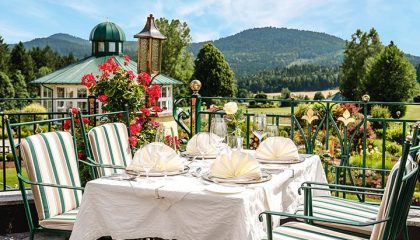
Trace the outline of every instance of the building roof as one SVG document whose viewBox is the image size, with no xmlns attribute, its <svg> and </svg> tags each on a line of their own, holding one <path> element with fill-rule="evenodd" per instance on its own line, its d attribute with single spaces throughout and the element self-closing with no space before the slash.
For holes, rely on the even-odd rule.
<svg viewBox="0 0 420 240">
<path fill-rule="evenodd" d="M 124 31 L 116 24 L 111 22 L 106 21 L 108 22 L 104 22 L 100 23 L 93 28 L 90 34 L 89 40 L 92 41 L 105 41 L 118 42 L 122 42 L 126 40 Z"/>
<path fill-rule="evenodd" d="M 109 56 L 96 57 L 92 56 L 84 59 L 60 69 L 40 78 L 34 80 L 29 83 L 34 84 L 73 84 L 77 85 L 81 84 L 81 78 L 86 74 L 91 73 L 96 76 L 101 74 L 98 68 L 98 65 L 105 62 L 109 57 Z M 152 84 L 165 85 L 171 85 L 182 84 L 182 82 L 165 75 L 161 74 L 157 75 L 152 75 Z M 131 60 L 127 66 L 124 65 L 124 60 L 123 56 L 116 55 L 114 58 L 115 62 L 119 64 L 123 69 L 128 70 L 132 70 L 133 72 L 137 72 L 137 63 Z"/>
</svg>

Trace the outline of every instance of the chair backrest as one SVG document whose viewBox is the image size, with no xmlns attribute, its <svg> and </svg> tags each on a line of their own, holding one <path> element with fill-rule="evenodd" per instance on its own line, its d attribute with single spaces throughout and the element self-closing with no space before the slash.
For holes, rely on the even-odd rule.
<svg viewBox="0 0 420 240">
<path fill-rule="evenodd" d="M 78 165 L 73 142 L 73 138 L 71 134 L 67 132 L 50 132 L 48 133 L 43 133 L 27 137 L 22 141 L 21 148 L 21 155 L 26 167 L 29 180 L 35 182 L 50 183 L 54 184 L 81 187 Z M 32 192 L 34 196 L 35 204 L 38 214 L 38 218 L 41 220 L 55 216 L 76 208 L 80 205 L 82 198 L 82 192 L 78 190 L 32 185 Z"/>
<path fill-rule="evenodd" d="M 417 182 L 418 164 L 414 162 L 409 154 L 411 145 L 410 141 L 406 141 L 404 144 L 403 154 L 399 161 L 393 166 L 386 185 L 384 194 L 378 211 L 377 220 L 383 220 L 389 218 L 388 221 L 375 225 L 370 240 L 383 239 L 394 239 L 402 229 L 402 224 L 406 221 L 408 210 L 411 203 L 414 190 L 413 186 Z"/>
<path fill-rule="evenodd" d="M 90 130 L 88 134 L 89 143 L 93 157 L 96 162 L 100 164 L 109 165 L 122 166 L 126 167 L 131 163 L 132 159 L 132 154 L 130 146 L 128 139 L 129 137 L 126 124 L 120 123 L 108 123 L 103 125 L 95 127 Z M 124 170 L 119 170 L 111 168 L 100 168 L 98 172 L 99 176 L 105 176 L 114 173 L 122 172 Z"/>
</svg>

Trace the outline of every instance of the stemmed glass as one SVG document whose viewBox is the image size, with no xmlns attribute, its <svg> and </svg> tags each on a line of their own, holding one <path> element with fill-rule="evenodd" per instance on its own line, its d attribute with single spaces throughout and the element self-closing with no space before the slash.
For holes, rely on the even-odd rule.
<svg viewBox="0 0 420 240">
<path fill-rule="evenodd" d="M 264 114 L 255 114 L 253 121 L 252 131 L 253 133 L 259 140 L 261 143 L 262 138 L 264 138 L 267 133 L 266 132 L 267 124 L 266 115 Z"/>
<path fill-rule="evenodd" d="M 174 141 L 174 133 L 173 128 L 169 127 L 159 126 L 157 130 L 155 138 L 155 142 L 159 142 L 168 146 L 172 148 L 176 151 L 176 145 Z M 168 179 L 167 178 L 167 174 L 166 163 L 163 161 L 166 159 L 161 159 L 163 157 L 162 154 L 163 147 L 160 145 L 159 149 L 156 149 L 157 155 L 161 158 L 158 160 L 161 165 L 160 167 L 162 168 L 164 176 L 164 180 Z"/>
<path fill-rule="evenodd" d="M 274 125 L 268 125 L 267 128 L 267 136 L 270 137 L 275 137 L 279 135 L 278 126 Z"/>
<path fill-rule="evenodd" d="M 217 155 L 219 156 L 223 147 L 223 141 L 225 141 L 227 137 L 227 126 L 225 121 L 224 118 L 213 118 L 211 122 L 211 124 L 210 133 L 216 135 L 215 137 L 210 136 L 210 138 L 213 144 L 214 144 L 217 151 Z"/>
<path fill-rule="evenodd" d="M 197 157 L 201 157 L 202 161 L 204 159 L 206 154 L 209 149 L 210 143 L 210 134 L 207 132 L 201 132 L 197 134 L 195 138 L 195 143 L 196 147 L 199 152 L 199 155 L 195 156 L 194 155 L 194 161 Z"/>
</svg>

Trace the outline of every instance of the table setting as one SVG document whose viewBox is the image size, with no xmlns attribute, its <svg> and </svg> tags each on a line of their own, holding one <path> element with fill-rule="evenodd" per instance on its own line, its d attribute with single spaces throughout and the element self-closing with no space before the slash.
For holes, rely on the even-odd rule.
<svg viewBox="0 0 420 240">
<path fill-rule="evenodd" d="M 297 189 L 303 181 L 314 181 L 327 182 L 319 157 L 315 155 L 299 155 L 296 146 L 291 139 L 270 135 L 263 140 L 257 150 L 246 150 L 236 145 L 231 147 L 227 142 L 227 134 L 220 120 L 215 120 L 210 132 L 202 132 L 192 137 L 187 144 L 186 151 L 180 154 L 170 145 L 157 141 L 146 145 L 136 152 L 131 163 L 126 169 L 125 173 L 107 176 L 88 182 L 76 222 L 70 239 L 96 239 L 102 236 L 110 236 L 116 239 L 126 239 L 144 237 L 157 237 L 168 239 L 260 239 L 265 236 L 263 224 L 258 221 L 258 214 L 264 210 L 283 211 L 294 211 L 303 200 L 302 196 L 297 194 Z"/>
</svg>

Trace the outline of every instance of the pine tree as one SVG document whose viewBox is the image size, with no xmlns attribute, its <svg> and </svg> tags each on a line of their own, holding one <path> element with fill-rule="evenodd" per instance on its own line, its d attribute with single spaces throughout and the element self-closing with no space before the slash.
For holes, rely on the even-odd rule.
<svg viewBox="0 0 420 240">
<path fill-rule="evenodd" d="M 350 42 L 346 42 L 346 46 L 345 46 L 343 62 L 340 68 L 340 90 L 345 97 L 349 100 L 361 100 L 362 95 L 366 93 L 366 87 L 363 85 L 367 74 L 366 66 L 368 62 L 380 52 L 383 47 L 380 41 L 379 36 L 376 30 L 373 27 L 368 33 L 358 30 L 353 34 Z"/>
<path fill-rule="evenodd" d="M 25 77 L 25 79 L 27 83 L 35 78 L 34 69 L 34 63 L 31 56 L 26 51 L 24 46 L 22 42 L 20 42 L 16 45 L 15 45 L 10 54 L 10 65 L 9 63 L 10 68 L 10 72 L 15 72 L 16 70 L 20 70 L 21 72 Z"/>
<path fill-rule="evenodd" d="M 416 72 L 414 67 L 405 56 L 403 52 L 392 42 L 382 50 L 380 54 L 375 57 L 368 70 L 368 74 L 366 80 L 366 89 L 368 93 L 373 101 L 402 102 L 409 100 L 417 93 L 418 84 L 416 78 Z M 401 111 L 401 116 L 404 116 L 405 108 L 402 106 L 397 106 L 390 109 L 394 117 L 396 116 L 396 111 Z"/>
<path fill-rule="evenodd" d="M 0 72 L 8 73 L 9 69 L 9 51 L 8 46 L 6 43 L 5 44 L 3 39 L 0 35 Z"/>
<path fill-rule="evenodd" d="M 218 49 L 211 43 L 206 43 L 200 50 L 195 61 L 195 67 L 194 78 L 195 78 L 201 81 L 202 85 L 200 92 L 201 95 L 206 96 L 216 96 L 231 97 L 235 96 L 236 92 L 236 81 L 234 77 L 234 73 L 225 59 L 223 53 Z"/>
<path fill-rule="evenodd" d="M 14 87 L 15 93 L 14 97 L 17 98 L 25 98 L 29 97 L 29 96 L 25 79 L 20 70 L 17 70 L 11 77 L 12 83 Z"/>
<path fill-rule="evenodd" d="M 0 98 L 13 98 L 15 95 L 15 91 L 13 87 L 13 85 L 10 79 L 4 72 L 0 72 Z M 0 105 L 2 111 L 5 110 L 13 108 L 15 105 L 16 104 L 12 101 L 2 101 L 1 100 Z"/>
</svg>

